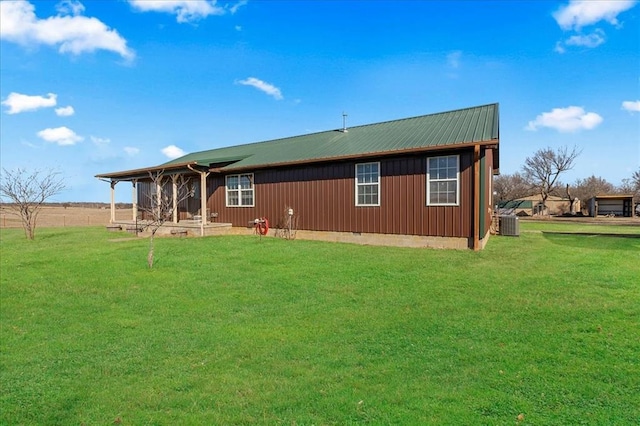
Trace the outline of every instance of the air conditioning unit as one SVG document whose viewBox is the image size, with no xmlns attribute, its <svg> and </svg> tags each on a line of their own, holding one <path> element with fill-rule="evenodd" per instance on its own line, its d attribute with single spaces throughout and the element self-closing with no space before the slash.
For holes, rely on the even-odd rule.
<svg viewBox="0 0 640 426">
<path fill-rule="evenodd" d="M 504 215 L 500 217 L 500 221 L 499 230 L 501 235 L 510 236 L 519 236 L 519 220 L 518 216 L 512 215 Z"/>
</svg>

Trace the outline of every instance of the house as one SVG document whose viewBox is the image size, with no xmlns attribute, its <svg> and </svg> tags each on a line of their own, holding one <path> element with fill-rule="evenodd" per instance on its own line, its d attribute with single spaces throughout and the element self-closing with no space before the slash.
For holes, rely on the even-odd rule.
<svg viewBox="0 0 640 426">
<path fill-rule="evenodd" d="M 202 236 L 214 213 L 216 224 L 227 223 L 234 227 L 245 227 L 257 218 L 268 217 L 272 226 L 277 226 L 285 211 L 292 208 L 297 219 L 297 237 L 379 244 L 482 249 L 488 240 L 492 211 L 492 181 L 499 168 L 499 112 L 498 103 L 469 108 L 261 142 L 196 152 L 157 166 L 140 169 L 100 174 L 95 177 L 111 182 L 112 210 L 115 187 L 120 182 L 131 182 L 133 186 L 134 219 L 138 217 L 135 207 L 143 201 L 145 191 L 155 191 L 150 184 L 149 173 L 160 172 L 173 176 L 182 175 L 193 179 L 198 188 L 190 202 L 174 206 L 173 225 L 196 217 L 202 223 Z"/>
<path fill-rule="evenodd" d="M 514 200 L 498 202 L 498 209 L 501 214 L 514 214 L 520 216 L 555 215 L 562 215 L 571 212 L 571 201 L 567 198 L 553 195 L 549 195 L 543 207 L 542 196 L 539 194 L 529 196 L 520 198 Z M 580 212 L 580 200 L 575 199 L 574 202 L 574 212 Z"/>
<path fill-rule="evenodd" d="M 633 217 L 634 195 L 630 194 L 609 194 L 605 195 L 598 195 L 589 199 L 587 203 L 589 216 L 596 217 L 599 215 L 605 215 L 621 217 Z"/>
</svg>

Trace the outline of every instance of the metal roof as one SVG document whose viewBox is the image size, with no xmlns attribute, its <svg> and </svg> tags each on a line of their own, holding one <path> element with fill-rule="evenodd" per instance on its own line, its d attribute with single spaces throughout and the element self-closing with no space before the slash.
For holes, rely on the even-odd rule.
<svg viewBox="0 0 640 426">
<path fill-rule="evenodd" d="M 503 209 L 529 209 L 533 208 L 533 200 L 512 200 L 510 201 L 502 201 L 498 203 L 498 208 Z"/>
<path fill-rule="evenodd" d="M 477 143 L 498 143 L 499 135 L 499 109 L 496 103 L 486 105 L 427 115 L 353 127 L 346 129 L 333 130 L 274 140 L 214 149 L 188 154 L 153 168 L 160 169 L 187 163 L 203 166 L 208 165 L 220 171 L 229 171 L 289 164 L 296 164 L 408 152 L 424 151 L 434 149 L 454 148 Z M 98 177 L 124 176 L 126 172 L 119 173 L 98 175 Z"/>
</svg>

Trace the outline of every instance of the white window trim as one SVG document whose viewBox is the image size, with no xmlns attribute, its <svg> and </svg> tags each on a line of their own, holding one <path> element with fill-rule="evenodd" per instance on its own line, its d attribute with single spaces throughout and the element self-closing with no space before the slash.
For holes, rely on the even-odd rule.
<svg viewBox="0 0 640 426">
<path fill-rule="evenodd" d="M 255 207 L 255 194 L 254 173 L 242 173 L 240 174 L 229 175 L 225 176 L 225 206 L 232 208 Z M 242 203 L 242 196 L 241 191 L 243 190 L 240 186 L 240 176 L 249 176 L 251 184 L 252 198 L 252 203 L 244 205 Z M 238 189 L 230 191 L 228 187 L 228 179 L 231 177 L 238 177 Z M 229 192 L 237 192 L 238 196 L 238 205 L 229 205 L 228 200 L 229 200 L 228 196 Z"/>
<path fill-rule="evenodd" d="M 459 206 L 460 200 L 460 155 L 448 155 L 446 156 L 428 157 L 427 160 L 426 187 L 426 206 Z M 457 166 L 456 179 L 455 177 L 456 185 L 456 199 L 455 203 L 430 203 L 430 182 L 449 181 L 453 181 L 453 179 L 430 179 L 429 160 L 436 158 L 441 158 L 443 157 L 456 157 Z"/>
<path fill-rule="evenodd" d="M 371 207 L 380 206 L 381 196 L 381 171 L 380 162 L 368 162 L 366 163 L 358 163 L 354 165 L 355 172 L 355 176 L 354 180 L 355 184 L 355 207 Z M 374 204 L 358 204 L 358 187 L 365 185 L 378 185 L 378 203 Z M 377 164 L 378 168 L 378 183 L 358 183 L 358 166 L 363 166 L 367 164 Z"/>
</svg>

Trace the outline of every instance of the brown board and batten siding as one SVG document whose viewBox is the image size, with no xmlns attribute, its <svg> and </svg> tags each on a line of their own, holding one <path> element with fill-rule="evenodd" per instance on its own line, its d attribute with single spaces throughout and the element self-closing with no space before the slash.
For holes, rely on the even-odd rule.
<svg viewBox="0 0 640 426">
<path fill-rule="evenodd" d="M 235 226 L 245 226 L 256 218 L 267 217 L 272 227 L 277 226 L 287 208 L 293 208 L 298 219 L 297 228 L 303 230 L 412 235 L 425 235 L 449 237 L 471 237 L 472 207 L 471 182 L 473 177 L 472 150 L 440 152 L 435 156 L 454 154 L 460 154 L 460 202 L 458 206 L 426 206 L 426 155 L 377 158 L 371 158 L 361 162 L 380 161 L 380 206 L 355 206 L 355 165 L 362 161 L 349 161 L 310 165 L 302 167 L 285 167 L 254 171 L 254 207 L 226 207 L 225 180 L 224 175 L 209 176 L 208 186 L 213 190 L 208 202 L 208 208 L 213 212 L 218 212 L 218 221 L 231 223 Z"/>
</svg>

